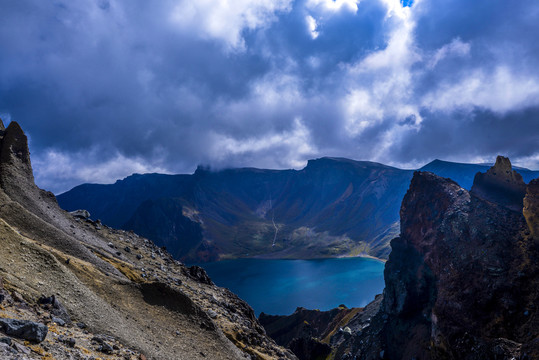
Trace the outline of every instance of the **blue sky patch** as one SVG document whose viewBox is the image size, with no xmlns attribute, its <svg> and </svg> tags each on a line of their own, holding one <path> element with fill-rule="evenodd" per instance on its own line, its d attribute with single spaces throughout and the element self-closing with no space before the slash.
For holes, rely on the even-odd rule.
<svg viewBox="0 0 539 360">
<path fill-rule="evenodd" d="M 403 7 L 411 7 L 413 5 L 414 1 L 415 0 L 401 0 L 401 3 Z"/>
</svg>

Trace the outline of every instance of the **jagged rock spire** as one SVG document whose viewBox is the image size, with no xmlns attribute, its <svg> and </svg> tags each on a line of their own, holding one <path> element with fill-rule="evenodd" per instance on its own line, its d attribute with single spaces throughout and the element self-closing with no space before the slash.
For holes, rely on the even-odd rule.
<svg viewBox="0 0 539 360">
<path fill-rule="evenodd" d="M 0 131 L 3 135 L 0 139 L 0 184 L 3 190 L 12 195 L 17 194 L 24 194 L 30 188 L 35 187 L 33 173 L 28 145 L 28 140 L 22 129 L 17 122 L 12 121 L 4 131 Z M 25 188 L 27 190 L 18 191 Z"/>
<path fill-rule="evenodd" d="M 513 169 L 510 160 L 506 157 L 498 156 L 495 165 L 489 169 L 486 173 L 482 173 L 478 172 L 475 176 L 471 192 L 475 195 L 485 200 L 496 203 L 515 211 L 522 211 L 523 205 L 523 199 L 526 193 L 526 184 L 520 174 Z"/>
<path fill-rule="evenodd" d="M 13 120 L 5 131 L 0 150 L 0 161 L 3 163 L 7 162 L 13 164 L 18 160 L 25 164 L 30 164 L 30 156 L 27 138 L 19 124 Z"/>
</svg>

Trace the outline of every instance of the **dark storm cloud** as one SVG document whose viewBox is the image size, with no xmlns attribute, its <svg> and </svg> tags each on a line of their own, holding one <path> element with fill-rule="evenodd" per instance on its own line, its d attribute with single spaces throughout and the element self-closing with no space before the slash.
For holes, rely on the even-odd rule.
<svg viewBox="0 0 539 360">
<path fill-rule="evenodd" d="M 424 120 L 418 131 L 403 132 L 391 151 L 399 161 L 421 161 L 434 157 L 457 160 L 467 158 L 473 161 L 492 159 L 495 154 L 505 154 L 515 159 L 522 159 L 529 166 L 538 167 L 539 121 L 539 78 L 536 64 L 539 59 L 539 45 L 534 39 L 539 27 L 537 21 L 539 6 L 530 2 L 480 1 L 471 2 L 459 1 L 422 1 L 415 10 L 418 14 L 415 32 L 416 46 L 425 54 L 434 54 L 430 61 L 448 44 L 460 44 L 461 51 L 467 46 L 469 50 L 454 54 L 449 51 L 434 65 L 424 62 L 414 65 L 417 73 L 414 89 L 416 96 L 424 100 L 418 102 Z"/>
<path fill-rule="evenodd" d="M 539 141 L 539 107 L 535 107 L 502 115 L 485 110 L 476 109 L 471 112 L 465 111 L 455 111 L 450 113 L 426 112 L 422 114 L 424 120 L 419 131 L 413 131 L 403 135 L 400 141 L 396 142 L 394 150 L 398 161 L 410 161 L 410 159 L 423 159 L 427 152 L 432 158 L 459 159 L 465 157 L 472 159 L 487 159 L 490 154 L 505 154 L 512 158 L 518 158 L 525 157 L 536 152 Z"/>
<path fill-rule="evenodd" d="M 301 167 L 308 158 L 330 155 L 378 161 L 400 165 L 419 165 L 436 157 L 464 161 L 491 160 L 499 152 L 513 156 L 522 165 L 539 167 L 538 139 L 539 73 L 535 67 L 539 59 L 539 46 L 534 38 L 538 31 L 539 5 L 529 2 L 421 0 L 404 9 L 398 0 L 258 0 L 238 0 L 232 8 L 218 1 L 64 1 L 2 1 L 0 15 L 0 117 L 18 121 L 30 135 L 32 155 L 38 185 L 58 192 L 84 181 L 109 182 L 134 172 L 191 172 L 200 163 L 214 166 Z"/>
</svg>

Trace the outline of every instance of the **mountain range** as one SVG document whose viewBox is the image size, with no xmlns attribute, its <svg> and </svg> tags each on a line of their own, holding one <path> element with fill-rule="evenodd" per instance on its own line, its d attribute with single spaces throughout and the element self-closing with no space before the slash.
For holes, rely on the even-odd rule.
<svg viewBox="0 0 539 360">
<path fill-rule="evenodd" d="M 341 158 L 321 158 L 308 161 L 307 166 L 300 170 L 267 170 L 251 168 L 242 168 L 213 171 L 200 167 L 191 175 L 135 174 L 110 185 L 84 184 L 57 196 L 59 205 L 68 211 L 86 209 L 97 219 L 110 226 L 133 231 L 150 239 L 160 246 L 164 246 L 178 259 L 193 263 L 240 257 L 288 258 L 313 258 L 367 255 L 386 259 L 390 251 L 389 241 L 399 233 L 399 208 L 414 172 L 367 161 L 357 161 Z M 453 179 L 467 189 L 471 188 L 476 173 L 488 170 L 489 164 L 464 164 L 435 160 L 420 169 Z M 539 175 L 539 171 L 517 169 L 526 182 Z"/>
</svg>

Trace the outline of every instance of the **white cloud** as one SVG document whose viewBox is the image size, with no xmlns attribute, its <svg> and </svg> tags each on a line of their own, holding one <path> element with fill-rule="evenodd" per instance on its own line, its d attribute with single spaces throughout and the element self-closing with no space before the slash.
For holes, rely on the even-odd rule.
<svg viewBox="0 0 539 360">
<path fill-rule="evenodd" d="M 227 123 L 232 124 L 239 119 L 254 119 L 261 118 L 261 114 L 273 114 L 290 111 L 291 112 L 304 102 L 303 95 L 299 84 L 300 80 L 294 75 L 290 74 L 295 66 L 295 64 L 289 64 L 290 69 L 280 69 L 283 73 L 277 72 L 269 73 L 251 84 L 248 96 L 234 102 L 226 101 L 222 101 L 217 104 L 217 111 L 220 115 L 220 118 L 227 121 Z M 290 118 L 294 118 L 293 114 Z"/>
<path fill-rule="evenodd" d="M 353 12 L 357 12 L 358 8 L 359 0 L 307 0 L 306 7 L 311 10 L 322 10 L 328 12 L 338 12 L 344 9 L 345 10 Z"/>
<path fill-rule="evenodd" d="M 539 170 L 539 153 L 538 153 L 528 156 L 519 157 L 515 158 L 511 158 L 511 160 L 514 166 L 518 166 L 527 168 L 533 170 Z"/>
<path fill-rule="evenodd" d="M 382 119 L 383 117 L 383 111 L 380 107 L 379 103 L 375 102 L 369 91 L 365 89 L 354 89 L 348 96 L 344 98 L 343 105 L 346 116 L 346 130 L 351 136 L 355 136 L 359 134 L 374 123 Z"/>
<path fill-rule="evenodd" d="M 139 158 L 128 158 L 121 154 L 117 154 L 113 157 L 103 162 L 89 161 L 95 157 L 95 154 L 82 153 L 74 154 L 68 154 L 53 150 L 49 150 L 45 154 L 32 159 L 35 176 L 37 185 L 44 189 L 52 191 L 57 194 L 67 190 L 74 184 L 87 183 L 112 183 L 119 179 L 124 178 L 134 173 L 169 173 L 166 169 L 162 167 L 150 164 L 145 159 Z"/>
<path fill-rule="evenodd" d="M 306 17 L 306 21 L 309 32 L 312 38 L 312 39 L 316 39 L 319 35 L 319 33 L 317 30 L 318 26 L 316 21 L 312 16 L 308 15 Z"/>
<path fill-rule="evenodd" d="M 254 29 L 263 27 L 275 20 L 277 12 L 290 10 L 291 0 L 181 0 L 171 12 L 171 20 L 176 26 L 184 31 L 194 33 L 198 32 L 204 38 L 223 40 L 229 49 L 243 49 L 244 41 L 241 34 L 244 29 Z"/>
<path fill-rule="evenodd" d="M 462 57 L 469 55 L 471 46 L 469 43 L 462 42 L 461 38 L 455 38 L 450 43 L 445 45 L 436 51 L 432 57 L 429 61 L 427 65 L 429 69 L 433 69 L 439 62 L 447 57 L 451 56 L 455 56 Z"/>
<path fill-rule="evenodd" d="M 451 111 L 460 108 L 467 108 L 480 107 L 500 113 L 522 109 L 528 106 L 539 106 L 539 78 L 532 76 L 519 74 L 505 66 L 498 66 L 493 73 L 478 69 L 451 83 L 445 82 L 424 97 L 422 101 L 422 105 L 434 110 Z"/>
<path fill-rule="evenodd" d="M 414 127 L 421 123 L 420 115 L 412 95 L 413 75 L 411 69 L 412 65 L 421 60 L 414 43 L 414 30 L 415 24 L 410 15 L 410 8 L 402 8 L 399 1 L 385 0 L 388 10 L 386 20 L 393 25 L 385 48 L 375 51 L 348 68 L 347 84 L 348 92 L 342 103 L 345 110 L 347 131 L 352 137 L 360 134 L 366 129 L 382 121 L 389 116 L 397 120 L 407 118 L 413 115 L 415 119 Z M 399 128 L 397 122 L 395 126 Z"/>
<path fill-rule="evenodd" d="M 312 144 L 309 130 L 299 118 L 294 118 L 292 129 L 279 132 L 267 133 L 260 136 L 251 137 L 244 139 L 236 139 L 230 136 L 219 134 L 214 134 L 214 145 L 212 150 L 214 158 L 223 160 L 231 156 L 248 154 L 265 153 L 276 151 L 276 149 L 282 149 L 286 152 L 286 156 L 280 160 L 279 165 L 287 165 L 291 167 L 302 167 L 305 163 L 305 157 L 316 153 L 316 149 Z"/>
<path fill-rule="evenodd" d="M 289 64 L 289 69 L 281 69 L 283 73 L 277 72 L 271 73 L 251 84 L 249 96 L 235 102 L 222 102 L 218 104 L 216 112 L 220 114 L 220 121 L 227 125 L 217 127 L 211 131 L 209 157 L 217 164 L 222 163 L 227 165 L 234 164 L 237 159 L 240 166 L 245 166 L 247 159 L 255 159 L 253 166 L 276 167 L 292 167 L 297 168 L 305 165 L 305 160 L 317 153 L 309 128 L 296 113 L 309 102 L 303 96 L 300 86 L 300 81 L 295 75 L 287 74 L 293 71 L 295 64 Z"/>
</svg>

